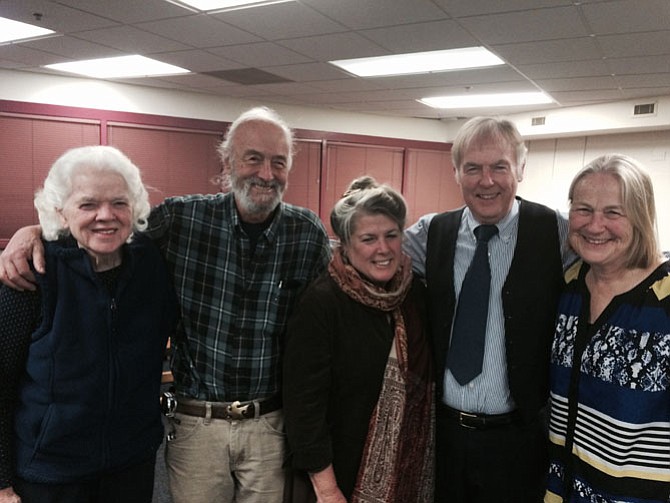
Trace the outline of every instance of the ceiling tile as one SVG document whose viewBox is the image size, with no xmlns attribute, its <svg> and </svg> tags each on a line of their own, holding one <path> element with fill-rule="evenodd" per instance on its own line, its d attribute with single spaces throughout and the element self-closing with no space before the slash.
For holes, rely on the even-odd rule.
<svg viewBox="0 0 670 503">
<path fill-rule="evenodd" d="M 353 31 L 348 33 L 334 34 L 279 41 L 279 44 L 319 61 L 325 62 L 333 60 L 385 55 L 390 52 Z"/>
<path fill-rule="evenodd" d="M 223 47 L 212 48 L 208 51 L 219 55 L 243 65 L 257 67 L 294 64 L 299 63 L 308 63 L 313 61 L 311 59 L 279 45 L 271 42 L 262 42 L 264 43 L 245 44 Z"/>
<path fill-rule="evenodd" d="M 233 85 L 235 84 L 211 76 L 200 74 L 180 74 L 182 75 L 161 76 L 162 81 L 182 86 L 202 88 L 201 87 L 229 85 Z"/>
<path fill-rule="evenodd" d="M 141 77 L 137 78 L 123 78 L 109 79 L 112 81 L 126 84 L 160 88 L 169 89 L 178 89 L 191 90 L 186 86 L 180 85 L 166 80 L 162 78 L 144 78 Z"/>
<path fill-rule="evenodd" d="M 40 50 L 61 56 L 63 61 L 91 59 L 125 55 L 125 53 L 118 50 L 74 37 L 70 36 L 59 36 L 30 41 L 22 44 L 23 47 L 31 48 Z"/>
<path fill-rule="evenodd" d="M 666 86 L 662 87 L 659 87 L 623 89 L 622 94 L 626 99 L 639 98 L 643 101 L 649 101 L 649 99 L 654 99 L 660 96 L 665 96 L 670 95 L 670 86 Z"/>
<path fill-rule="evenodd" d="M 304 3 L 333 19 L 352 29 L 363 29 L 400 24 L 398 20 L 402 20 L 402 24 L 430 21 L 447 18 L 446 14 L 432 2 L 422 1 L 392 0 L 300 0 Z"/>
<path fill-rule="evenodd" d="M 77 9 L 73 9 L 48 0 L 3 0 L 0 4 L 0 14 L 4 17 L 51 29 L 60 33 L 71 33 L 79 31 L 97 29 L 117 25 L 113 20 L 87 13 Z M 40 21 L 36 21 L 34 13 L 41 14 Z"/>
<path fill-rule="evenodd" d="M 612 72 L 605 60 L 598 59 L 596 60 L 544 63 L 528 65 L 518 65 L 516 68 L 523 74 L 532 79 L 547 79 L 565 77 L 604 76 L 610 75 Z"/>
<path fill-rule="evenodd" d="M 34 49 L 16 44 L 9 44 L 7 45 L 0 45 L 0 60 L 12 61 L 15 63 L 23 63 L 27 67 L 37 67 L 49 64 L 63 62 L 63 57 L 59 55 L 40 50 Z"/>
<path fill-rule="evenodd" d="M 658 73 L 645 75 L 643 86 L 638 75 L 616 75 L 615 80 L 623 89 L 632 88 L 641 88 L 670 87 L 670 72 L 666 73 Z"/>
<path fill-rule="evenodd" d="M 320 81 L 314 81 L 310 83 L 311 86 L 325 92 L 353 92 L 385 89 L 383 83 L 378 80 L 374 81 L 360 78 L 350 79 L 343 78 L 343 79 Z"/>
<path fill-rule="evenodd" d="M 604 56 L 614 58 L 622 57 L 639 56 L 659 55 L 663 54 L 670 55 L 670 30 L 656 31 L 655 32 L 598 36 L 597 40 L 603 51 Z"/>
<path fill-rule="evenodd" d="M 161 61 L 187 69 L 194 72 L 201 72 L 239 68 L 241 65 L 235 62 L 221 57 L 208 51 L 200 50 L 186 50 L 180 51 L 160 53 L 153 56 Z"/>
<path fill-rule="evenodd" d="M 346 27 L 332 20 L 300 2 L 288 2 L 263 7 L 263 15 L 259 17 L 257 9 L 241 9 L 213 15 L 212 16 L 238 28 L 254 34 L 265 40 L 276 40 L 326 34 L 347 31 Z"/>
<path fill-rule="evenodd" d="M 595 34 L 609 34 L 666 30 L 670 25 L 670 2 L 666 0 L 619 0 L 615 1 L 582 5 L 581 9 L 589 24 Z"/>
<path fill-rule="evenodd" d="M 0 68 L 5 69 L 19 69 L 30 68 L 29 64 L 23 61 L 15 61 L 4 59 L 0 56 Z"/>
<path fill-rule="evenodd" d="M 405 88 L 420 87 L 443 86 L 460 86 L 464 87 L 471 86 L 475 84 L 483 84 L 505 82 L 528 82 L 525 78 L 516 71 L 508 66 L 502 67 L 475 69 L 471 70 L 452 72 L 443 72 L 421 75 L 412 75 L 394 76 L 374 79 L 370 79 L 390 88 Z"/>
<path fill-rule="evenodd" d="M 600 59 L 602 55 L 594 38 L 588 37 L 581 38 L 533 42 L 514 44 L 496 45 L 492 47 L 493 52 L 512 65 L 535 64 L 561 62 L 568 62 L 576 60 L 591 60 Z"/>
<path fill-rule="evenodd" d="M 553 92 L 552 95 L 558 102 L 564 105 L 573 105 L 583 103 L 599 103 L 624 99 L 625 95 L 620 89 L 599 89 L 597 90 L 579 90 L 557 91 Z"/>
<path fill-rule="evenodd" d="M 572 5 L 575 0 L 506 0 L 502 1 L 480 0 L 432 0 L 437 4 L 441 6 L 448 14 L 454 17 L 461 17 L 485 14 L 491 14 L 517 11 L 532 10 L 544 7 L 551 7 Z"/>
<path fill-rule="evenodd" d="M 152 53 L 190 49 L 191 47 L 169 39 L 129 26 L 118 27 L 78 33 L 77 37 L 106 45 L 130 53 L 135 53 L 147 56 Z"/>
<path fill-rule="evenodd" d="M 392 52 L 416 52 L 454 48 L 478 46 L 478 41 L 454 21 L 448 20 L 411 24 L 366 30 L 359 32 L 364 36 L 375 42 L 382 47 Z"/>
<path fill-rule="evenodd" d="M 641 56 L 626 58 L 611 58 L 607 59 L 607 65 L 611 72 L 616 75 L 635 75 L 639 78 L 642 74 L 665 73 L 670 72 L 670 58 L 665 54 L 660 56 Z"/>
<path fill-rule="evenodd" d="M 416 88 L 412 96 L 419 98 L 430 96 L 439 96 L 444 95 L 448 96 L 471 94 L 506 93 L 529 92 L 534 92 L 540 90 L 536 85 L 528 81 L 520 81 L 516 82 L 479 83 L 474 85 L 465 87 L 446 82 L 441 86 L 435 86 L 427 88 Z"/>
<path fill-rule="evenodd" d="M 203 14 L 143 23 L 136 25 L 140 29 L 177 41 L 187 46 L 199 48 L 205 48 L 259 41 L 259 37 Z"/>
<path fill-rule="evenodd" d="M 306 82 L 322 80 L 329 80 L 348 77 L 346 73 L 327 63 L 309 63 L 305 64 L 297 64 L 271 67 L 269 70 L 276 74 L 297 82 Z"/>
<path fill-rule="evenodd" d="M 249 87 L 254 89 L 261 93 L 269 93 L 286 96 L 299 96 L 314 93 L 315 89 L 311 86 L 307 84 L 298 84 L 294 83 L 290 84 L 278 83 L 272 84 L 262 84 L 250 86 Z"/>
<path fill-rule="evenodd" d="M 603 76 L 601 77 L 586 77 L 555 79 L 540 79 L 536 81 L 545 91 L 552 93 L 562 91 L 589 90 L 593 90 L 597 89 L 604 90 L 618 89 L 617 81 L 612 76 Z"/>
<path fill-rule="evenodd" d="M 458 21 L 475 36 L 487 44 L 502 44 L 581 37 L 590 35 L 584 24 L 577 7 L 571 6 L 489 15 L 463 18 Z"/>
<path fill-rule="evenodd" d="M 158 12 L 160 18 L 177 17 L 191 14 L 188 10 L 163 0 L 99 0 L 95 1 L 89 0 L 57 0 L 59 4 L 66 5 L 88 13 L 116 21 L 120 23 L 134 23 L 156 19 Z"/>
</svg>

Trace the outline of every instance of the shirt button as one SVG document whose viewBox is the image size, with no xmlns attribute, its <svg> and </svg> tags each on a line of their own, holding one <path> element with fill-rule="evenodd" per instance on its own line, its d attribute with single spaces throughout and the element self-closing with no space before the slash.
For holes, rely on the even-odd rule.
<svg viewBox="0 0 670 503">
<path fill-rule="evenodd" d="M 470 389 L 474 388 L 474 384 L 472 382 L 468 384 L 468 385 Z"/>
</svg>

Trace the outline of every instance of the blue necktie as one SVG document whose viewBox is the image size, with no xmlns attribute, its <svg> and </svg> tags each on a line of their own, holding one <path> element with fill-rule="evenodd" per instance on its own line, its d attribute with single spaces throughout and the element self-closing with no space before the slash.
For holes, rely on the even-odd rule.
<svg viewBox="0 0 670 503">
<path fill-rule="evenodd" d="M 447 361 L 447 366 L 459 384 L 464 385 L 468 383 L 481 373 L 483 361 L 490 290 L 491 274 L 488 256 L 488 241 L 499 231 L 495 225 L 480 225 L 474 229 L 477 242 L 475 253 L 472 261 L 466 273 L 460 292 Z"/>
</svg>

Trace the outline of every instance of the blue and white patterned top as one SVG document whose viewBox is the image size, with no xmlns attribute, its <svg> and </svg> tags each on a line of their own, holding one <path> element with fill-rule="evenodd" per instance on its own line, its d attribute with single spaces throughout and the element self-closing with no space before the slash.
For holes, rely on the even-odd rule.
<svg viewBox="0 0 670 503">
<path fill-rule="evenodd" d="M 545 503 L 563 502 L 566 475 L 571 482 L 569 503 L 667 503 L 670 499 L 670 264 L 665 262 L 635 288 L 614 298 L 593 325 L 588 323 L 590 298 L 584 280 L 588 266 L 579 261 L 566 272 L 566 289 L 561 298 L 551 358 L 551 419 L 550 423 L 551 463 Z"/>
</svg>

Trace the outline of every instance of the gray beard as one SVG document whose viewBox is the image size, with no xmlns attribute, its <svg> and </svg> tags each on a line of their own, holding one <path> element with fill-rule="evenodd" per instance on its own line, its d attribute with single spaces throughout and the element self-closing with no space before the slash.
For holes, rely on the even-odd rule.
<svg viewBox="0 0 670 503">
<path fill-rule="evenodd" d="M 281 187 L 280 184 L 274 181 L 268 184 L 253 178 L 240 182 L 237 177 L 231 175 L 231 181 L 232 191 L 238 204 L 249 214 L 263 216 L 272 212 L 281 203 L 286 186 Z M 269 199 L 255 200 L 249 195 L 253 184 L 260 184 L 264 186 L 270 185 L 274 187 L 276 191 L 274 197 Z"/>
</svg>

